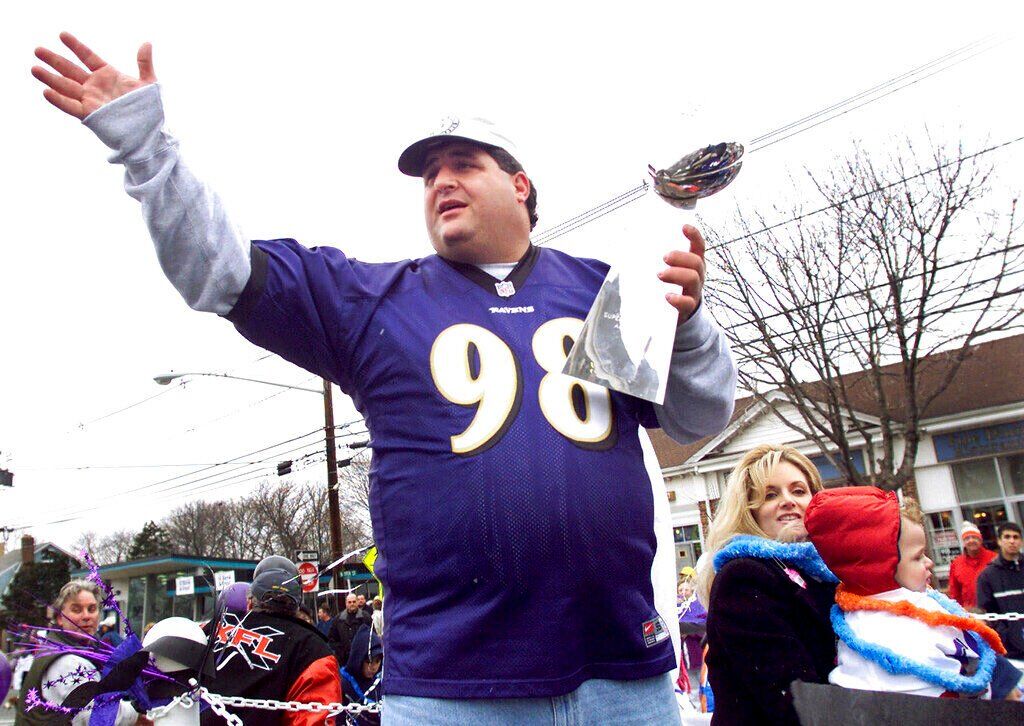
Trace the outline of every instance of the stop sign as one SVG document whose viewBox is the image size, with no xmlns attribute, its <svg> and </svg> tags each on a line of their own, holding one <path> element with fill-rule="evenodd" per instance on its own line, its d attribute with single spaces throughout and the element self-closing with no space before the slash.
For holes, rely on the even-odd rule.
<svg viewBox="0 0 1024 726">
<path fill-rule="evenodd" d="M 317 592 L 318 588 L 319 582 L 317 564 L 312 562 L 299 562 L 297 566 L 302 586 L 303 593 Z"/>
</svg>

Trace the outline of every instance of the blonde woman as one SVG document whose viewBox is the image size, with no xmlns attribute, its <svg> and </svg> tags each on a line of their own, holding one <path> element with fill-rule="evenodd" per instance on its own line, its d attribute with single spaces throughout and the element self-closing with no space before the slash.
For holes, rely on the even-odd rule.
<svg viewBox="0 0 1024 726">
<path fill-rule="evenodd" d="M 708 606 L 707 634 L 709 678 L 715 698 L 714 724 L 744 724 L 751 723 L 798 724 L 789 689 L 792 680 L 825 683 L 835 660 L 836 646 L 829 618 L 836 581 L 808 541 L 803 526 L 803 513 L 813 494 L 822 489 L 820 475 L 808 458 L 789 446 L 761 445 L 746 454 L 731 474 L 706 540 L 714 567 L 705 567 L 700 577 L 700 594 Z"/>
</svg>

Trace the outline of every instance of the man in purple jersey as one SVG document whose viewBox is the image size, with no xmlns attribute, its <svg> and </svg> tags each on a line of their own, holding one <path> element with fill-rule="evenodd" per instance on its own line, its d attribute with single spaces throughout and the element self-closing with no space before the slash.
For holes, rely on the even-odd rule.
<svg viewBox="0 0 1024 726">
<path fill-rule="evenodd" d="M 561 375 L 561 365 L 608 268 L 605 264 L 530 245 L 529 233 L 536 221 L 536 193 L 509 140 L 485 121 L 455 119 L 409 146 L 399 159 L 399 170 L 424 181 L 424 217 L 436 255 L 393 263 L 363 264 L 332 248 L 307 248 L 292 240 L 248 241 L 230 221 L 219 199 L 191 173 L 165 129 L 149 44 L 138 51 L 139 79 L 120 73 L 67 33 L 61 38 L 86 68 L 43 48 L 35 54 L 53 69 L 32 68 L 48 101 L 92 129 L 125 167 L 125 190 L 141 204 L 162 268 L 191 307 L 226 316 L 246 338 L 340 385 L 365 416 L 374 441 L 370 514 L 379 551 L 376 570 L 386 590 L 384 723 L 677 723 L 670 672 L 678 661 L 670 627 L 675 594 L 671 534 L 663 482 L 643 427 L 660 426 L 677 441 L 692 441 L 722 429 L 731 415 L 736 371 L 723 336 L 701 305 L 704 242 L 696 228 L 684 227 L 691 250 L 669 252 L 660 279 L 682 288 L 666 298 L 680 315 L 665 405 L 658 406 Z"/>
</svg>

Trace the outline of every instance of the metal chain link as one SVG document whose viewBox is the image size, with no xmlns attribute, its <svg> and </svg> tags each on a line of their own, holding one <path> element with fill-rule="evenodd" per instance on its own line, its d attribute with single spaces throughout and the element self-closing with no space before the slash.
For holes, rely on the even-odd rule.
<svg viewBox="0 0 1024 726">
<path fill-rule="evenodd" d="M 191 696 L 195 692 L 190 692 L 180 695 L 174 698 L 166 705 L 150 709 L 146 712 L 146 716 L 153 720 L 157 720 L 165 716 L 171 711 L 179 706 L 187 709 L 192 707 L 195 703 Z"/>
<path fill-rule="evenodd" d="M 199 692 L 201 697 L 212 705 L 216 703 L 242 708 L 251 708 L 263 710 L 280 710 L 292 712 L 304 712 L 327 713 L 331 715 L 346 713 L 357 715 L 364 713 L 380 713 L 381 705 L 377 703 L 371 704 L 351 704 L 307 702 L 279 701 L 271 699 L 252 699 L 241 697 L 231 697 L 210 693 L 204 688 L 200 688 Z"/>
<path fill-rule="evenodd" d="M 178 707 L 189 708 L 194 704 L 197 698 L 207 702 L 213 712 L 225 719 L 230 726 L 244 726 L 242 720 L 236 715 L 227 710 L 226 706 L 264 710 L 324 713 L 331 716 L 346 713 L 355 716 L 365 713 L 375 714 L 381 712 L 381 704 L 352 704 L 280 701 L 269 699 L 253 699 L 241 697 L 224 696 L 210 692 L 204 687 L 197 687 L 194 680 L 189 683 L 194 687 L 191 691 L 176 697 L 164 706 L 151 709 L 146 715 L 155 721 L 165 716 L 173 709 Z"/>
<path fill-rule="evenodd" d="M 971 617 L 982 620 L 989 621 L 1015 621 L 1024 620 L 1024 613 L 1011 612 L 1002 614 L 997 613 L 971 614 Z"/>
</svg>

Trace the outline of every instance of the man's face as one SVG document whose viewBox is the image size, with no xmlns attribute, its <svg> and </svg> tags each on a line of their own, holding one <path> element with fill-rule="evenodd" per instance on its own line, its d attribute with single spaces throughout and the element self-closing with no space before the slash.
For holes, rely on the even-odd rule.
<svg viewBox="0 0 1024 726">
<path fill-rule="evenodd" d="M 1020 534 L 1011 530 L 1005 530 L 999 537 L 998 544 L 1003 558 L 1007 560 L 1016 560 L 1020 554 L 1022 543 L 1022 539 Z"/>
<path fill-rule="evenodd" d="M 523 253 L 522 245 L 529 240 L 529 220 L 524 203 L 529 192 L 529 183 L 524 173 L 511 175 L 502 170 L 491 156 L 481 148 L 466 142 L 455 141 L 440 144 L 426 155 L 423 171 L 425 220 L 431 241 L 438 254 L 450 260 L 469 263 L 514 262 Z M 510 255 L 511 248 L 518 249 L 518 256 Z"/>
<path fill-rule="evenodd" d="M 357 599 L 355 595 L 350 594 L 346 598 L 346 611 L 350 613 L 355 613 L 358 609 Z"/>
<path fill-rule="evenodd" d="M 366 601 L 366 599 L 365 595 L 357 595 L 356 599 L 358 608 L 362 608 L 365 605 Z"/>
<path fill-rule="evenodd" d="M 322 608 L 319 611 L 319 618 L 322 622 L 326 622 L 330 620 L 330 614 L 326 609 Z"/>
</svg>

